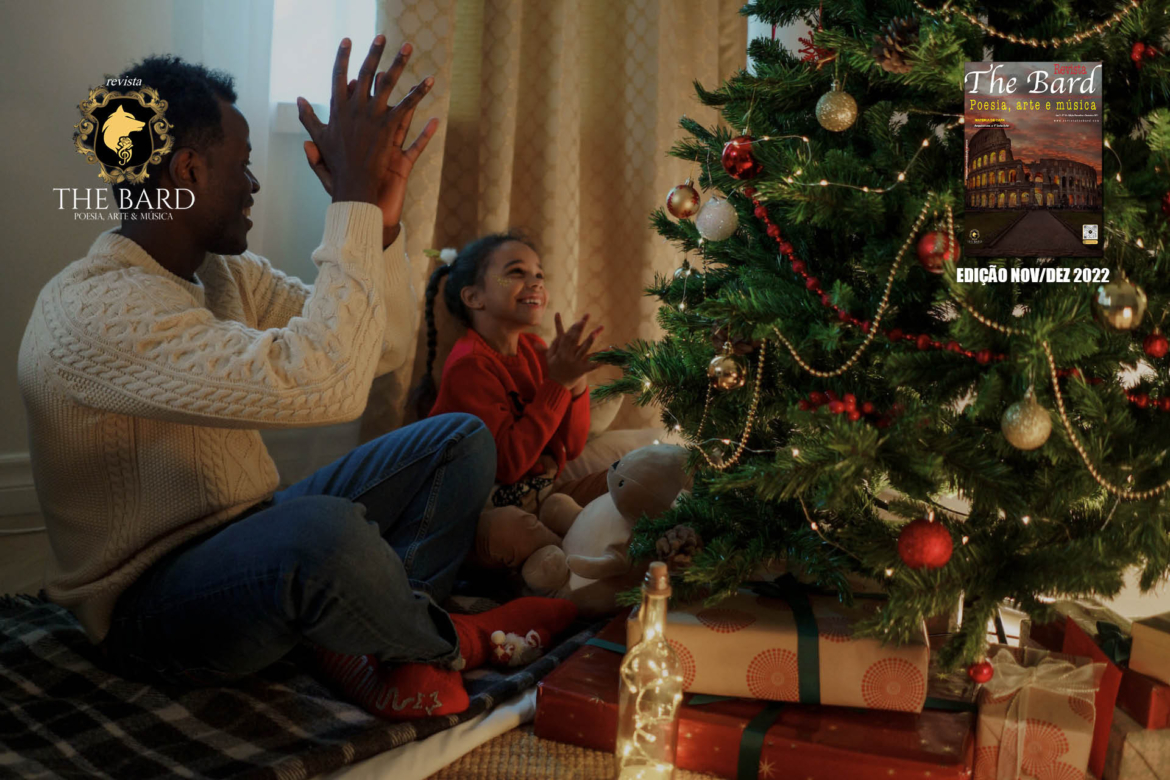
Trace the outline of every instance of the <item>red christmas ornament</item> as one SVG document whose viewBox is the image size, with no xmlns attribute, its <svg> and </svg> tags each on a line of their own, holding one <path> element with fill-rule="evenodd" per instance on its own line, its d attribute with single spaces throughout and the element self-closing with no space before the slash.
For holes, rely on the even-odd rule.
<svg viewBox="0 0 1170 780">
<path fill-rule="evenodd" d="M 970 665 L 967 670 L 968 676 L 975 682 L 979 684 L 984 684 L 990 681 L 994 675 L 994 669 L 990 662 L 984 660 Z"/>
<path fill-rule="evenodd" d="M 1162 203 L 1161 208 L 1164 214 L 1168 217 L 1170 217 L 1170 191 L 1167 191 L 1162 198 Z"/>
<path fill-rule="evenodd" d="M 721 157 L 722 165 L 729 175 L 738 180 L 753 179 L 763 171 L 763 165 L 752 155 L 752 145 L 755 139 L 751 136 L 745 134 L 731 140 L 725 144 Z"/>
<path fill-rule="evenodd" d="M 942 524 L 921 517 L 905 525 L 899 535 L 897 548 L 899 557 L 911 569 L 936 569 L 946 565 L 952 555 L 953 543 L 950 533 Z"/>
<path fill-rule="evenodd" d="M 685 182 L 671 189 L 666 198 L 666 207 L 670 214 L 679 219 L 689 218 L 698 213 L 701 203 L 699 194 L 692 184 L 692 180 L 688 178 Z"/>
<path fill-rule="evenodd" d="M 950 234 L 945 231 L 936 231 L 925 234 L 917 243 L 917 251 L 918 259 L 925 269 L 933 273 L 942 273 L 945 263 L 957 261 L 960 251 L 959 246 Z"/>
<path fill-rule="evenodd" d="M 1170 341 L 1162 334 L 1160 330 L 1156 327 L 1154 331 L 1145 338 L 1143 342 L 1143 349 L 1147 355 L 1156 358 L 1164 357 L 1170 349 Z"/>
</svg>

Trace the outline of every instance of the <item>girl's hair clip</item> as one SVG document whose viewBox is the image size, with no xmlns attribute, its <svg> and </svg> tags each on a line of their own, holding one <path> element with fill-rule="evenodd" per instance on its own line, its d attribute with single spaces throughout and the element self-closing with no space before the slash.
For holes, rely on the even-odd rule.
<svg viewBox="0 0 1170 780">
<path fill-rule="evenodd" d="M 456 258 L 458 254 L 456 249 L 448 247 L 441 250 L 428 249 L 424 250 L 424 254 L 429 257 L 436 258 L 443 264 L 450 265 Z"/>
</svg>

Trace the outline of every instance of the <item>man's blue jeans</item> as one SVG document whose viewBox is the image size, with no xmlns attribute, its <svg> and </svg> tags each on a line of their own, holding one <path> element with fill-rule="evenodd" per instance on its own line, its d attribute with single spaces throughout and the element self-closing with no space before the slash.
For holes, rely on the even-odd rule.
<svg viewBox="0 0 1170 780">
<path fill-rule="evenodd" d="M 383 661 L 453 663 L 458 657 L 457 638 L 449 616 L 436 605 L 448 597 L 461 564 L 473 545 L 478 517 L 495 478 L 496 454 L 492 435 L 476 417 L 452 413 L 428 419 L 372 440 L 226 524 L 175 549 L 154 564 L 118 599 L 105 645 L 108 660 L 126 676 L 168 682 L 215 684 L 242 677 L 274 663 L 303 641 L 345 654 L 373 654 Z"/>
</svg>

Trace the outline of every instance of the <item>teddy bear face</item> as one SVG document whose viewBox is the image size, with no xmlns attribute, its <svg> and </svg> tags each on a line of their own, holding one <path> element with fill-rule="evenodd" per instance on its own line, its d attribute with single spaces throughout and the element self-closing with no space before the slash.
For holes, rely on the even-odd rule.
<svg viewBox="0 0 1170 780">
<path fill-rule="evenodd" d="M 687 453 L 684 448 L 672 445 L 653 445 L 636 449 L 612 465 L 607 476 L 608 489 L 615 506 L 624 518 L 632 522 L 643 515 L 654 517 L 669 509 L 680 492 L 689 486 L 690 478 L 686 470 Z"/>
</svg>

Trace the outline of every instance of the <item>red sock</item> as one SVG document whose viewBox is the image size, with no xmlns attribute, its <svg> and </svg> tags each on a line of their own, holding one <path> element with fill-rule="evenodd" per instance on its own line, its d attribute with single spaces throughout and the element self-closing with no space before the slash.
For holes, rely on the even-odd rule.
<svg viewBox="0 0 1170 780">
<path fill-rule="evenodd" d="M 393 665 L 381 663 L 371 655 L 347 655 L 316 648 L 314 652 L 327 678 L 341 689 L 346 698 L 374 714 L 392 720 L 407 720 L 462 712 L 470 705 L 459 672 L 427 664 L 412 663 Z"/>
<path fill-rule="evenodd" d="M 563 599 L 524 597 L 515 600 L 494 609 L 474 615 L 450 614 L 459 638 L 460 652 L 466 671 L 484 665 L 492 653 L 491 635 L 496 630 L 524 636 L 533 629 L 547 631 L 549 636 L 555 635 L 567 628 L 576 618 L 578 609 L 573 602 Z"/>
</svg>

